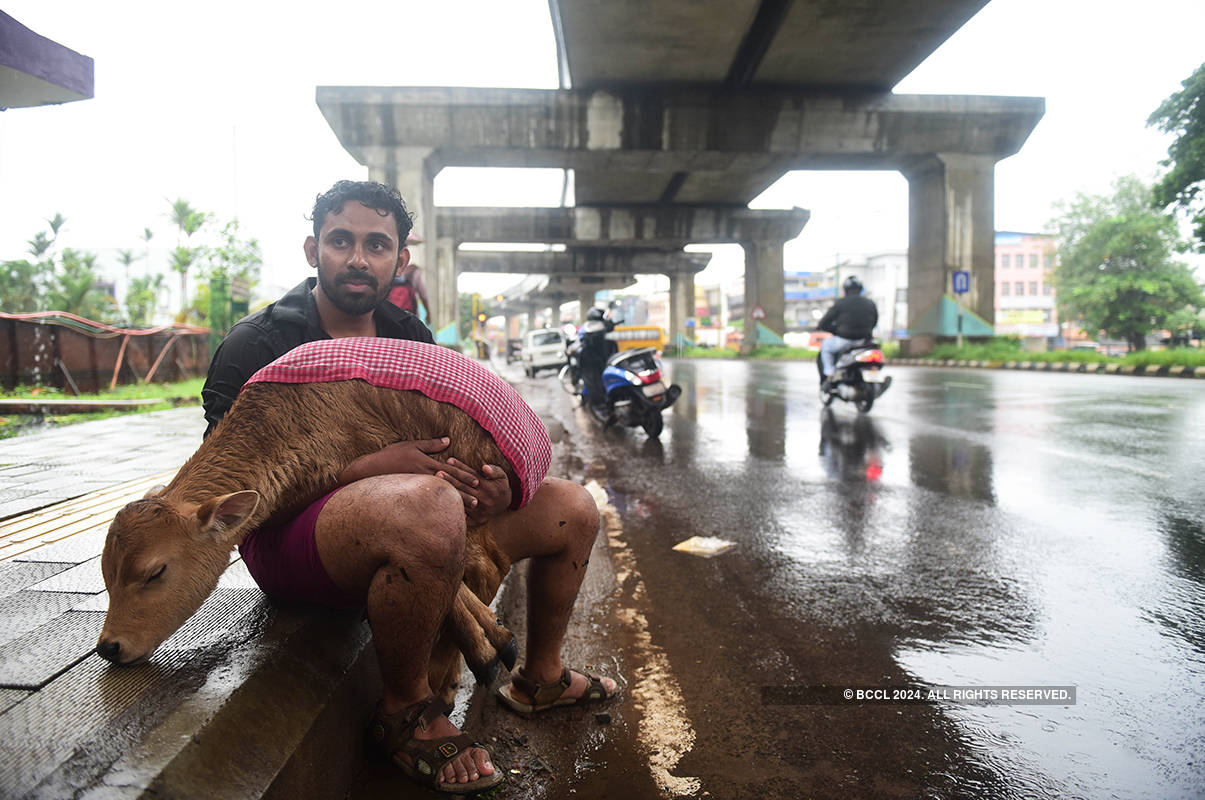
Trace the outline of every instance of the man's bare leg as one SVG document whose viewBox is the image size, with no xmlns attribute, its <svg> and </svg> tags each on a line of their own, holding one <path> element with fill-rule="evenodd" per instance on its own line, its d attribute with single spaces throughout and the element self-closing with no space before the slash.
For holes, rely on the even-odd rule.
<svg viewBox="0 0 1205 800">
<path fill-rule="evenodd" d="M 452 604 L 461 579 L 465 541 L 465 513 L 460 494 L 446 482 L 432 476 L 386 475 L 357 481 L 337 492 L 322 509 L 315 526 L 318 553 L 330 577 L 343 591 L 367 598 L 367 611 L 384 686 L 383 711 L 392 715 L 433 695 L 428 679 L 429 657 L 440 626 Z M 446 783 L 472 781 L 495 772 L 486 751 L 474 747 L 444 767 L 440 778 Z M 455 735 L 460 731 L 442 715 L 425 730 L 416 731 L 416 739 L 432 739 Z"/>
<path fill-rule="evenodd" d="M 573 606 L 583 581 L 592 546 L 598 532 L 599 514 L 593 498 L 581 485 L 562 479 L 546 478 L 526 507 L 503 515 L 492 522 L 496 541 L 514 562 L 530 557 L 527 583 L 528 619 L 524 662 L 520 669 L 523 677 L 541 684 L 558 681 L 562 674 L 561 650 Z M 562 695 L 567 698 L 581 697 L 590 683 L 584 675 L 574 671 L 570 687 Z M 608 694 L 615 689 L 615 681 L 604 677 L 603 684 Z M 510 690 L 516 699 L 531 701 L 513 685 Z"/>
</svg>

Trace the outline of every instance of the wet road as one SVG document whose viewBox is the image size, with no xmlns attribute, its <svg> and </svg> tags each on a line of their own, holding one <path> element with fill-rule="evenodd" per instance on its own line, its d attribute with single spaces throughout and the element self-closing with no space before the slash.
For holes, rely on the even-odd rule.
<svg viewBox="0 0 1205 800">
<path fill-rule="evenodd" d="M 601 431 L 580 411 L 567 418 L 585 474 L 597 476 L 615 510 L 610 549 L 620 577 L 616 614 L 633 628 L 623 657 L 631 694 L 609 747 L 633 780 L 560 782 L 550 796 L 613 796 L 625 786 L 630 796 L 795 797 L 1205 797 L 1205 500 L 1200 480 L 1205 450 L 1205 386 L 1190 381 L 897 367 L 894 386 L 868 416 L 838 402 L 831 413 L 820 410 L 812 364 L 669 361 L 666 368 L 685 390 L 658 444 L 633 431 Z M 1075 706 L 823 703 L 802 687 L 831 686 L 1075 686 Z M 736 547 L 710 559 L 674 552 L 671 546 L 695 534 L 732 540 Z"/>
<path fill-rule="evenodd" d="M 512 778 L 501 798 L 573 798 L 1200 798 L 1205 794 L 1205 502 L 1200 480 L 1205 450 L 1205 384 L 1181 380 L 898 367 L 893 387 L 868 416 L 840 403 L 820 409 L 813 364 L 680 360 L 665 365 L 684 392 L 657 443 L 639 431 L 603 430 L 561 392 L 554 377 L 511 377 L 553 428 L 555 461 L 570 477 L 591 483 L 604 505 L 604 525 L 567 645 L 570 658 L 622 677 L 625 694 L 602 725 L 586 711 L 566 711 L 525 723 L 476 693 L 462 722 L 489 742 Z M 915 687 L 1075 687 L 1075 705 L 997 705 L 844 702 L 835 689 Z M 673 545 L 695 535 L 734 541 L 734 547 L 709 559 L 674 551 Z M 397 796 L 398 784 L 387 780 L 358 798 Z M 522 612 L 502 599 L 503 615 L 521 635 Z"/>
</svg>

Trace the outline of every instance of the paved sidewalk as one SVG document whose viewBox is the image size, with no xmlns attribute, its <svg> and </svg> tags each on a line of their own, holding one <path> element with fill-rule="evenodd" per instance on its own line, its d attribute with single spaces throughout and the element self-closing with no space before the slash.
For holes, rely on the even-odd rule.
<svg viewBox="0 0 1205 800">
<path fill-rule="evenodd" d="M 129 415 L 59 427 L 48 427 L 45 432 L 27 433 L 0 441 L 0 520 L 148 475 L 179 467 L 199 447 L 205 424 L 199 405 L 143 414 Z"/>
</svg>

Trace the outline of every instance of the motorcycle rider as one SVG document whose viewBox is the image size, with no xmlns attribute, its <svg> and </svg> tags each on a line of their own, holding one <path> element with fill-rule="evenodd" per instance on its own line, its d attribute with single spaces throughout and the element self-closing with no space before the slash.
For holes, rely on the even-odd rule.
<svg viewBox="0 0 1205 800">
<path fill-rule="evenodd" d="M 615 324 L 599 307 L 593 307 L 588 310 L 579 335 L 581 342 L 579 361 L 581 372 L 587 395 L 592 405 L 598 410 L 606 406 L 606 400 L 602 382 L 602 373 L 609 357 L 619 350 L 617 344 L 605 336 L 615 328 Z"/>
<path fill-rule="evenodd" d="M 854 341 L 870 338 L 878 319 L 877 307 L 871 299 L 863 295 L 863 283 L 855 276 L 850 276 L 842 284 L 844 296 L 836 301 L 818 323 L 817 328 L 834 334 L 822 343 L 820 353 L 824 382 L 822 388 L 828 389 L 838 353 Z"/>
</svg>

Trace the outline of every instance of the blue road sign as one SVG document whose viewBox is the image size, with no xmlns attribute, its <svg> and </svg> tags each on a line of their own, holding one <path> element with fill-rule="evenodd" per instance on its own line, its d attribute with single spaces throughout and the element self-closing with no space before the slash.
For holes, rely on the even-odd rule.
<svg viewBox="0 0 1205 800">
<path fill-rule="evenodd" d="M 969 271 L 958 270 L 952 273 L 952 286 L 954 294 L 963 294 L 969 292 L 970 288 L 970 275 Z"/>
</svg>

